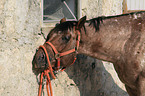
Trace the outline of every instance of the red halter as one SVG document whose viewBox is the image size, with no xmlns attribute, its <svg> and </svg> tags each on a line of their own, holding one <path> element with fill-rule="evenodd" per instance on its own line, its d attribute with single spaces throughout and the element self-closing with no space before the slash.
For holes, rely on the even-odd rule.
<svg viewBox="0 0 145 96">
<path fill-rule="evenodd" d="M 48 96 L 50 96 L 51 93 L 51 96 L 53 96 L 52 88 L 50 79 L 49 72 L 51 74 L 53 79 L 55 79 L 56 78 L 53 72 L 54 70 L 52 68 L 49 58 L 49 56 L 46 49 L 43 45 L 39 45 L 41 46 L 38 48 L 42 48 L 46 56 L 47 60 L 47 62 L 49 66 L 46 70 L 43 70 L 45 71 L 41 73 L 40 81 L 39 88 L 38 96 L 41 96 L 42 85 L 43 81 L 43 76 L 47 76 L 47 81 L 46 85 L 47 91 Z M 75 31 L 73 32 L 77 34 L 76 44 L 75 48 L 62 53 L 59 53 L 53 44 L 50 42 L 49 41 L 45 43 L 48 44 L 53 49 L 55 56 L 56 61 L 57 59 L 57 70 L 61 69 L 60 68 L 60 57 L 70 54 L 74 52 L 78 52 L 77 51 L 79 47 L 80 38 L 80 34 L 79 30 L 76 30 L 75 27 L 75 25 L 73 29 Z M 76 58 L 75 58 L 72 64 L 71 65 L 75 62 Z M 61 71 L 62 71 L 66 68 L 62 68 Z M 49 83 L 49 87 L 48 89 L 48 85 Z"/>
</svg>

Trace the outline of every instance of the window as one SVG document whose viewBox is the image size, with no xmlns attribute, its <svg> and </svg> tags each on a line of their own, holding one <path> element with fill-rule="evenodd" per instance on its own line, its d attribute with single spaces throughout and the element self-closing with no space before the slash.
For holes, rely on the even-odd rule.
<svg viewBox="0 0 145 96">
<path fill-rule="evenodd" d="M 42 0 L 42 19 L 43 23 L 49 23 L 61 21 L 59 20 L 65 17 L 67 20 L 67 21 L 76 20 L 79 18 L 80 18 L 80 11 L 81 13 L 80 8 L 80 0 Z"/>
<path fill-rule="evenodd" d="M 123 3 L 123 12 L 125 13 L 139 11 L 144 11 L 145 9 L 145 0 L 124 0 Z"/>
</svg>

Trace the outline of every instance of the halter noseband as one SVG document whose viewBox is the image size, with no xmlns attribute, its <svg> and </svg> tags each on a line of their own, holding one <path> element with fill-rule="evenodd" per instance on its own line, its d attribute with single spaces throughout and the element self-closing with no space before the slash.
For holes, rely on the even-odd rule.
<svg viewBox="0 0 145 96">
<path fill-rule="evenodd" d="M 43 45 L 40 45 L 39 50 L 40 48 L 43 49 L 44 52 L 46 56 L 47 60 L 47 62 L 49 66 L 46 70 L 43 70 L 45 71 L 41 73 L 40 82 L 38 96 L 41 96 L 41 92 L 43 79 L 43 76 L 47 76 L 47 81 L 46 85 L 47 91 L 48 96 L 50 96 L 51 93 L 51 96 L 53 96 L 51 83 L 49 75 L 49 72 L 51 74 L 53 79 L 55 79 L 56 78 L 53 72 L 55 70 L 53 70 L 50 62 L 48 53 L 46 49 Z M 74 25 L 73 29 L 75 34 L 77 34 L 76 41 L 76 45 L 74 49 L 69 50 L 65 52 L 59 53 L 55 47 L 51 42 L 47 41 L 46 44 L 48 44 L 53 50 L 55 55 L 54 56 L 57 61 L 57 70 L 61 69 L 60 68 L 60 59 L 61 61 L 60 57 L 70 54 L 74 52 L 78 52 L 77 51 L 79 47 L 80 39 L 80 32 Z M 66 68 L 64 67 L 60 70 L 62 71 Z M 72 64 L 71 65 L 75 62 L 76 58 L 75 58 Z M 48 83 L 49 85 L 49 90 L 48 87 Z M 50 89 L 50 93 L 49 91 Z"/>
</svg>

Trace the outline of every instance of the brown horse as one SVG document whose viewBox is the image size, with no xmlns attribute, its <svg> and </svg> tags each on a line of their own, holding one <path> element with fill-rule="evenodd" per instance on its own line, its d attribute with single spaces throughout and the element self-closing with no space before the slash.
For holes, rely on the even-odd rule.
<svg viewBox="0 0 145 96">
<path fill-rule="evenodd" d="M 76 47 L 76 41 L 78 37 L 78 36 L 75 31 L 79 31 L 81 35 L 80 43 L 78 49 L 74 50 L 76 51 L 65 56 L 60 57 L 60 68 L 63 68 L 68 66 L 72 64 L 77 53 L 78 54 L 84 54 L 98 59 L 107 61 L 112 62 L 116 70 L 121 81 L 124 83 L 128 93 L 131 96 L 145 96 L 145 41 L 145 12 L 137 12 L 135 13 L 125 14 L 114 16 L 103 17 L 99 17 L 89 20 L 86 21 L 86 17 L 81 18 L 79 21 L 67 21 L 61 20 L 62 22 L 52 29 L 47 37 L 46 42 L 45 41 L 44 46 L 49 54 L 49 58 L 52 65 L 52 68 L 55 70 L 57 60 L 55 59 L 55 55 L 51 46 L 47 44 L 46 43 L 48 41 L 52 43 L 58 51 L 59 52 L 65 52 L 72 49 Z M 39 71 L 42 71 L 48 67 L 46 56 L 43 50 L 40 48 L 36 53 L 33 61 L 33 65 L 34 69 L 39 69 Z"/>
</svg>

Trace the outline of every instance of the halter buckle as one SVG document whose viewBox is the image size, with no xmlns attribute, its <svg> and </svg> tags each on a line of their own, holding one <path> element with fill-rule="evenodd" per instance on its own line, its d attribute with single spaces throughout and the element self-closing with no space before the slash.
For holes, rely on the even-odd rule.
<svg viewBox="0 0 145 96">
<path fill-rule="evenodd" d="M 60 58 L 60 54 L 58 53 L 56 54 L 55 55 L 55 59 L 56 59 Z"/>
</svg>

